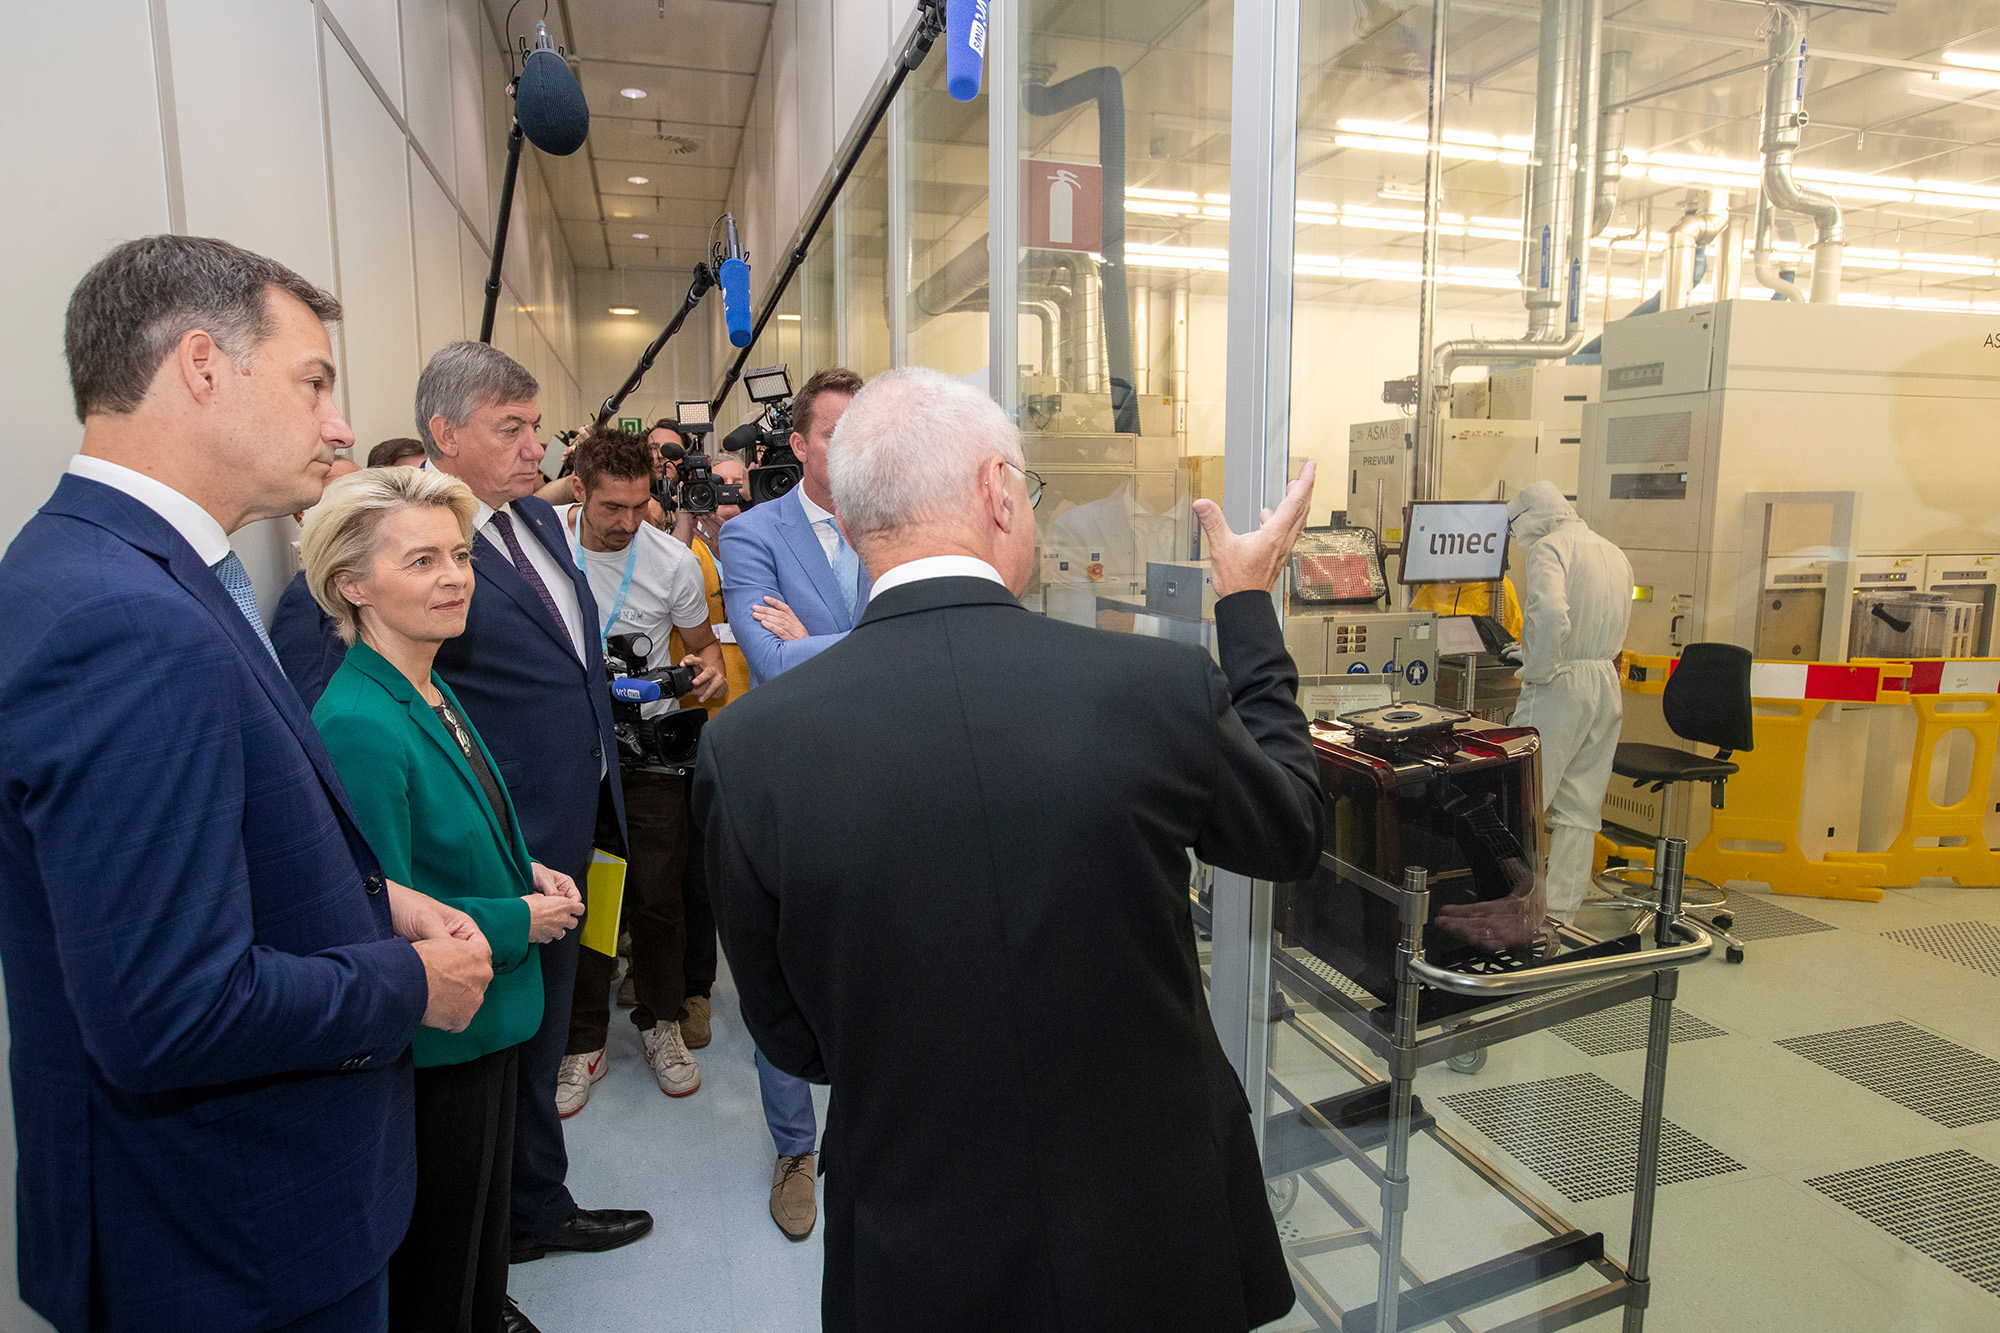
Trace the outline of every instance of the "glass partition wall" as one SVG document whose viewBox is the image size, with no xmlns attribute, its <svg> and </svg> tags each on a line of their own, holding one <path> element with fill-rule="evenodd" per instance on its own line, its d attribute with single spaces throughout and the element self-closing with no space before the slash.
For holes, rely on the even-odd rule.
<svg viewBox="0 0 2000 1333">
<path fill-rule="evenodd" d="M 1229 286 L 1227 340 L 1198 363 L 1227 365 L 1226 508 L 1239 524 L 1308 458 L 1320 468 L 1311 521 L 1397 545 L 1410 498 L 1499 499 L 1540 477 L 1576 496 L 1587 415 L 1601 411 L 1604 329 L 1655 311 L 1824 297 L 1812 289 L 1833 270 L 1841 306 L 1979 315 L 2000 309 L 2000 29 L 1942 0 L 1815 5 L 1789 16 L 1768 5 L 1712 0 L 1455 0 L 1446 11 L 1400 0 L 1284 0 L 1235 15 L 1231 198 L 1199 183 L 1165 182 L 1190 221 L 1143 253 Z M 1304 886 L 1196 879 L 1217 1028 L 1258 1111 L 1271 1200 L 1301 1303 L 1276 1329 L 1377 1329 L 1392 1298 L 1405 1328 L 1857 1329 L 1883 1323 L 1967 1329 L 2000 1325 L 2000 1102 L 1961 1117 L 1923 1105 L 1897 1067 L 1947 1037 L 1984 1069 L 2000 1029 L 1959 1009 L 1968 990 L 1990 1007 L 2000 987 L 1941 969 L 1906 982 L 1881 933 L 1944 909 L 1732 893 L 1740 950 L 1683 962 L 1656 1041 L 1653 974 L 1583 979 L 1539 995 L 1461 997 L 1434 990 L 1399 1029 L 1398 945 L 1407 944 L 1405 863 L 1426 867 L 1432 906 L 1480 878 L 1447 805 L 1469 796 L 1499 812 L 1532 863 L 1545 851 L 1536 760 L 1515 731 L 1488 731 L 1482 763 L 1404 755 L 1329 729 L 1322 745 L 1332 859 Z M 1514 707 L 1512 674 L 1445 653 L 1421 590 L 1399 585 L 1392 553 L 1382 602 L 1358 609 L 1287 589 L 1287 627 L 1310 715 L 1396 698 L 1458 707 L 1504 727 Z M 1795 182 L 1838 205 L 1846 245 L 1827 249 L 1810 213 L 1760 215 L 1768 88 L 1801 96 Z M 1571 951 L 1632 932 L 1635 913 L 1585 906 L 1564 941 Z M 1665 1068 L 1656 1153 L 1643 1153 L 1650 1061 Z M 1433 923 L 1419 937 L 1432 963 L 1467 959 L 1467 945 Z M 1628 739 L 1644 718 L 1658 701 L 1627 692 Z M 1811 489 L 1807 462 L 1758 484 Z M 1226 236 L 1194 220 L 1217 206 L 1235 213 Z M 1276 90 L 1270 107 L 1239 86 L 1252 78 Z M 1807 58 L 1770 77 L 1799 36 Z M 1380 1255 L 1401 1254 L 1390 1299 Z M 1260 256 L 1281 276 L 1254 294 Z M 1455 589 L 1488 610 L 1493 587 Z M 1649 1211 L 1640 1159 L 1654 1162 Z"/>
</svg>

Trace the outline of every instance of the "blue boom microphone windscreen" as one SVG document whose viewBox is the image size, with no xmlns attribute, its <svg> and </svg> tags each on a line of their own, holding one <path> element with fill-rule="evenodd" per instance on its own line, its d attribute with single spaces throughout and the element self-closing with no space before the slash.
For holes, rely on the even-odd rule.
<svg viewBox="0 0 2000 1333">
<path fill-rule="evenodd" d="M 989 18 L 989 0 L 947 0 L 946 23 L 947 89 L 952 98 L 961 102 L 969 102 L 978 96 L 981 88 Z"/>
<path fill-rule="evenodd" d="M 525 136 L 541 151 L 560 156 L 572 154 L 586 141 L 589 125 L 589 108 L 577 80 L 560 55 L 551 49 L 538 49 L 530 54 L 516 85 L 515 114 Z"/>
<path fill-rule="evenodd" d="M 718 279 L 722 289 L 724 309 L 730 343 L 737 348 L 749 347 L 752 340 L 752 324 L 750 308 L 750 276 L 747 264 L 742 259 L 728 258 L 719 266 Z"/>
</svg>

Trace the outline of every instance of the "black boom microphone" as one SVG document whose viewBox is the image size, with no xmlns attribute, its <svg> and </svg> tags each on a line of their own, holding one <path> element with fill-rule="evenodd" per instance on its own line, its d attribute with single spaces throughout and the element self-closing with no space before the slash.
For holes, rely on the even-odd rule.
<svg viewBox="0 0 2000 1333">
<path fill-rule="evenodd" d="M 507 89 L 515 100 L 515 118 L 508 136 L 507 153 L 479 341 L 490 343 L 501 283 L 501 273 L 524 136 L 544 152 L 563 157 L 573 153 L 586 141 L 589 124 L 589 108 L 576 78 L 550 40 L 545 22 L 538 23 L 536 47 L 525 55 L 521 74 Z"/>
</svg>

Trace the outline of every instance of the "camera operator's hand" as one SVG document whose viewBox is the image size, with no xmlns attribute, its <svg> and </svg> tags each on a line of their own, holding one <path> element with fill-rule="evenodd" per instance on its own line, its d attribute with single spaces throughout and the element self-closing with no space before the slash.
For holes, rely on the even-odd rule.
<svg viewBox="0 0 2000 1333">
<path fill-rule="evenodd" d="M 775 597 L 767 596 L 764 600 L 766 605 L 752 608 L 752 616 L 758 623 L 782 640 L 796 640 L 808 637 L 807 631 L 788 604 Z"/>
<path fill-rule="evenodd" d="M 581 903 L 582 896 L 573 878 L 564 873 L 553 870 L 537 862 L 531 862 L 532 877 L 536 894 L 565 899 Z"/>
<path fill-rule="evenodd" d="M 698 701 L 705 703 L 712 702 L 718 693 L 727 696 L 727 678 L 718 653 L 714 654 L 716 660 L 712 661 L 700 655 L 690 654 L 683 657 L 678 665 L 694 670 L 693 692 Z"/>
<path fill-rule="evenodd" d="M 1198 499 L 1192 509 L 1207 536 L 1212 560 L 1212 583 L 1218 598 L 1247 590 L 1272 588 L 1307 522 L 1308 506 L 1316 472 L 1316 463 L 1308 460 L 1298 479 L 1289 484 L 1277 510 L 1263 509 L 1261 526 L 1255 531 L 1237 535 L 1228 525 L 1214 500 Z"/>
<path fill-rule="evenodd" d="M 584 905 L 578 899 L 538 892 L 523 896 L 530 914 L 529 939 L 531 943 L 542 944 L 562 938 L 584 915 Z"/>
<path fill-rule="evenodd" d="M 482 936 L 476 942 L 447 937 L 418 940 L 413 945 L 424 967 L 429 995 L 421 1025 L 450 1032 L 464 1031 L 476 1013 L 493 975 L 490 950 Z"/>
</svg>

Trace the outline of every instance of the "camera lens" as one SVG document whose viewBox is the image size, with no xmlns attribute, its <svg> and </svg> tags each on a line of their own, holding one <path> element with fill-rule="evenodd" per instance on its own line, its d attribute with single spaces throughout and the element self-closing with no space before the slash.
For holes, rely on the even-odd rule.
<svg viewBox="0 0 2000 1333">
<path fill-rule="evenodd" d="M 692 513 L 699 514 L 712 513 L 716 510 L 716 486 L 712 481 L 704 480 L 690 480 L 682 486 L 682 507 Z"/>
</svg>

